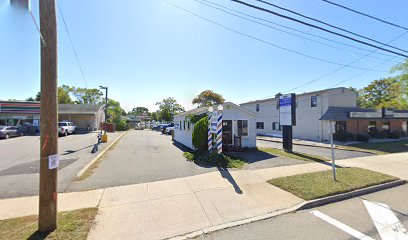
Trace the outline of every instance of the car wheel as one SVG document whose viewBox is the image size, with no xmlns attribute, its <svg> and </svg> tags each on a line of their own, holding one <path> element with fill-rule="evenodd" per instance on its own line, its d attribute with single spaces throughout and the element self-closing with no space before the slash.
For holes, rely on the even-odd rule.
<svg viewBox="0 0 408 240">
<path fill-rule="evenodd" d="M 5 137 L 5 139 L 9 139 L 10 138 L 9 134 L 6 134 Z"/>
</svg>

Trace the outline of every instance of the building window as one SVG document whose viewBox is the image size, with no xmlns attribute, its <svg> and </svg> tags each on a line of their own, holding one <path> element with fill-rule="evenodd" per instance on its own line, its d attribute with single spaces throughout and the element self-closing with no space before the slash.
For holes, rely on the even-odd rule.
<svg viewBox="0 0 408 240">
<path fill-rule="evenodd" d="M 368 126 L 368 130 L 369 130 L 373 128 L 375 129 L 376 127 L 376 121 L 370 121 Z"/>
<path fill-rule="evenodd" d="M 256 112 L 259 112 L 260 105 L 258 104 L 256 104 Z"/>
<path fill-rule="evenodd" d="M 182 121 L 180 119 L 180 132 L 182 129 Z"/>
<path fill-rule="evenodd" d="M 403 121 L 405 122 L 402 122 L 402 131 L 405 133 L 407 133 L 408 123 L 407 121 Z"/>
<path fill-rule="evenodd" d="M 256 125 L 256 129 L 264 129 L 264 122 L 257 122 Z"/>
<path fill-rule="evenodd" d="M 298 108 L 298 98 L 296 98 L 296 103 L 295 101 L 296 105 L 296 108 Z"/>
<path fill-rule="evenodd" d="M 390 128 L 390 122 L 384 122 L 382 123 L 382 127 L 384 130 L 388 130 L 389 132 Z"/>
<path fill-rule="evenodd" d="M 281 124 L 280 126 L 279 122 L 273 122 L 272 125 L 272 130 L 276 130 L 281 131 Z"/>
<path fill-rule="evenodd" d="M 317 96 L 311 96 L 311 107 L 317 107 Z"/>
<path fill-rule="evenodd" d="M 190 130 L 190 127 L 191 123 L 192 122 L 188 121 L 188 130 Z"/>
<path fill-rule="evenodd" d="M 184 129 L 182 130 L 186 130 L 186 121 L 184 121 L 183 124 Z"/>
<path fill-rule="evenodd" d="M 237 120 L 238 136 L 248 136 L 248 120 Z"/>
</svg>

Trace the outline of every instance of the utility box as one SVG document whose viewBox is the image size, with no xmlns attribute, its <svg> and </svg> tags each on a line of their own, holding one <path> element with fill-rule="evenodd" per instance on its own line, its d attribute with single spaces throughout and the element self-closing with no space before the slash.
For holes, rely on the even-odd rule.
<svg viewBox="0 0 408 240">
<path fill-rule="evenodd" d="M 102 139 L 101 139 L 103 143 L 106 143 L 108 140 L 108 136 L 109 135 L 105 134 L 103 136 L 102 134 Z"/>
</svg>

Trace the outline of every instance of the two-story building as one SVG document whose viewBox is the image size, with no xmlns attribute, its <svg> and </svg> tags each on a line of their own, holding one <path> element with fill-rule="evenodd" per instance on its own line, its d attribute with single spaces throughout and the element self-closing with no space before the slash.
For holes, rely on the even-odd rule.
<svg viewBox="0 0 408 240">
<path fill-rule="evenodd" d="M 330 124 L 328 121 L 320 121 L 321 117 L 325 114 L 330 107 L 342 107 L 357 108 L 357 94 L 353 91 L 343 87 L 335 88 L 299 94 L 296 97 L 296 126 L 293 127 L 293 137 L 295 138 L 322 141 L 329 140 Z M 262 100 L 258 100 L 240 104 L 243 107 L 249 110 L 257 113 L 256 124 L 256 131 L 258 135 L 271 135 L 282 136 L 281 127 L 279 123 L 279 107 L 278 105 L 279 99 L 275 98 L 269 98 Z"/>
</svg>

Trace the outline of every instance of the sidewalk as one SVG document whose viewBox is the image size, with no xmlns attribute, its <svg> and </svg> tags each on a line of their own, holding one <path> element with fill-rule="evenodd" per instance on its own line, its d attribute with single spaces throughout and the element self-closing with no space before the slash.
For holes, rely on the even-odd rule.
<svg viewBox="0 0 408 240">
<path fill-rule="evenodd" d="M 88 191 L 59 194 L 59 211 L 65 211 L 88 207 L 98 207 L 99 211 L 93 227 L 88 235 L 88 239 L 164 239 L 205 229 L 240 220 L 272 213 L 296 207 L 305 201 L 265 182 L 269 179 L 311 172 L 330 170 L 331 166 L 318 163 L 309 163 L 307 164 L 297 165 L 255 170 L 229 171 L 214 172 L 183 178 Z M 343 160 L 338 163 L 343 166 L 356 166 L 384 172 L 408 180 L 408 174 L 403 171 L 408 165 L 408 153 L 394 154 Z M 26 198 L 8 199 L 0 200 L 0 219 L 37 214 L 38 197 L 24 197 Z"/>
</svg>

